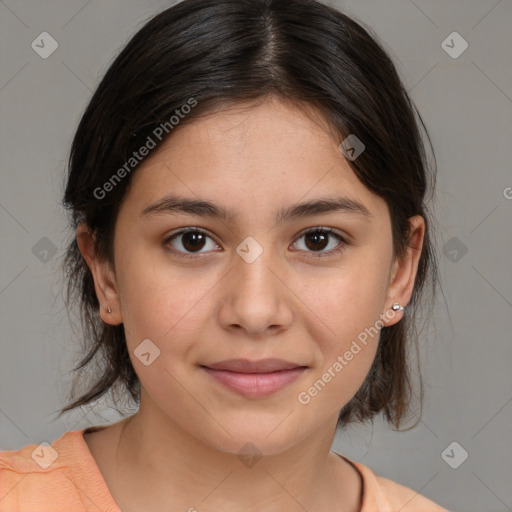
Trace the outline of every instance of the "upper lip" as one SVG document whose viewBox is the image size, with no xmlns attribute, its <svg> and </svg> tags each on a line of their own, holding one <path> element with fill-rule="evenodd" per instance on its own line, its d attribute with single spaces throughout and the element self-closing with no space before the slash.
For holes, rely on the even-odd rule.
<svg viewBox="0 0 512 512">
<path fill-rule="evenodd" d="M 254 361 L 246 359 L 234 359 L 226 360 L 210 364 L 204 365 L 208 368 L 213 369 L 230 371 L 240 373 L 266 373 L 303 367 L 303 365 L 280 359 L 273 358 Z"/>
</svg>

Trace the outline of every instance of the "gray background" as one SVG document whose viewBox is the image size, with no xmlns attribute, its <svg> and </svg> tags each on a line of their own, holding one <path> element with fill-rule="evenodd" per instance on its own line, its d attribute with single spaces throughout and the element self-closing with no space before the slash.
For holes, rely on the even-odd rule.
<svg viewBox="0 0 512 512">
<path fill-rule="evenodd" d="M 421 423 L 411 431 L 396 433 L 379 420 L 372 426 L 357 426 L 337 435 L 333 449 L 370 467 L 378 474 L 407 485 L 453 511 L 496 512 L 512 510 L 512 431 L 511 323 L 512 290 L 511 255 L 512 162 L 512 2 L 508 0 L 463 0 L 330 1 L 374 30 L 389 51 L 429 130 L 438 161 L 437 199 L 433 206 L 439 224 L 437 235 L 444 295 L 440 293 L 432 321 L 421 337 L 421 359 L 427 394 Z M 143 22 L 172 3 L 161 0 L 4 1 L 0 1 L 1 30 L 0 125 L 1 136 L 0 243 L 0 299 L 2 336 L 0 366 L 0 449 L 17 449 L 29 443 L 50 442 L 68 430 L 115 421 L 121 418 L 100 400 L 95 411 L 83 407 L 56 422 L 54 412 L 64 403 L 71 379 L 70 371 L 78 348 L 66 315 L 59 268 L 68 233 L 65 214 L 59 206 L 63 190 L 65 167 L 72 135 L 95 86 L 116 54 Z M 59 43 L 56 51 L 44 60 L 31 47 L 31 43 L 45 30 Z M 440 44 L 455 30 L 470 44 L 457 59 L 449 56 Z M 450 455 L 456 462 L 465 449 L 470 456 L 455 470 L 446 463 L 446 448 L 453 442 L 459 443 Z M 460 42 L 450 43 L 457 50 Z"/>
</svg>

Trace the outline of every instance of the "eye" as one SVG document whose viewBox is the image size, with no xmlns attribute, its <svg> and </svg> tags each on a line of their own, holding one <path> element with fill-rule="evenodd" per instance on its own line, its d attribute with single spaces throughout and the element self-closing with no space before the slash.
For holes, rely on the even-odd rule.
<svg viewBox="0 0 512 512">
<path fill-rule="evenodd" d="M 307 252 L 318 252 L 318 254 L 313 254 L 314 257 L 320 257 L 331 256 L 339 253 L 345 248 L 346 244 L 345 240 L 331 228 L 317 227 L 304 232 L 299 238 L 300 241 L 304 237 L 306 241 L 305 246 Z M 331 239 L 334 238 L 338 240 L 338 245 L 334 244 L 334 247 L 327 251 L 319 252 L 329 246 L 329 239 Z M 296 245 L 300 242 L 297 242 L 293 245 Z"/>
<path fill-rule="evenodd" d="M 164 240 L 165 247 L 170 244 L 174 253 L 180 257 L 189 257 L 194 258 L 196 254 L 200 254 L 219 247 L 208 233 L 200 228 L 182 228 Z M 330 228 L 320 227 L 316 227 L 301 234 L 298 240 L 305 239 L 305 249 L 299 249 L 312 253 L 313 257 L 320 257 L 331 256 L 339 253 L 345 248 L 346 243 L 343 237 Z M 338 242 L 329 250 L 325 251 L 326 247 L 332 246 L 329 241 L 335 238 Z M 293 246 L 300 245 L 298 241 Z M 208 240 L 212 241 L 208 247 Z M 206 251 L 200 250 L 206 248 Z"/>
<path fill-rule="evenodd" d="M 201 249 L 208 245 L 206 240 L 209 239 L 213 242 L 207 250 L 215 249 L 218 245 L 213 240 L 206 232 L 198 228 L 184 228 L 173 234 L 164 241 L 164 245 L 170 244 L 173 248 L 173 250 L 179 257 L 194 257 L 193 253 L 200 253 Z"/>
</svg>

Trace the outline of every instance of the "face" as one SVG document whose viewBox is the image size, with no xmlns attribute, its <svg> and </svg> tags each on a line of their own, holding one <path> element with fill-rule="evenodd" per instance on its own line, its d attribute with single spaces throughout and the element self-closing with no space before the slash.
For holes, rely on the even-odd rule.
<svg viewBox="0 0 512 512">
<path fill-rule="evenodd" d="M 250 441 L 264 454 L 278 453 L 325 429 L 333 430 L 341 408 L 353 397 L 366 376 L 376 353 L 379 328 L 400 321 L 403 313 L 390 310 L 394 301 L 406 305 L 411 295 L 423 236 L 422 217 L 412 217 L 414 249 L 398 262 L 393 258 L 391 224 L 387 204 L 359 181 L 324 124 L 291 104 L 274 99 L 248 109 L 231 108 L 183 126 L 137 169 L 119 211 L 114 240 L 115 268 L 97 259 L 83 231 L 79 231 L 80 246 L 93 273 L 105 323 L 124 324 L 130 358 L 143 386 L 140 414 L 157 411 L 171 423 L 213 447 L 234 453 Z M 329 208 L 320 205 L 296 209 L 296 205 L 321 201 L 333 202 Z M 221 364 L 221 369 L 213 369 L 216 363 L 235 359 L 254 364 L 245 367 L 236 362 Z M 283 360 L 275 366 L 256 366 L 267 359 Z M 183 201 L 212 203 L 185 206 Z"/>
</svg>

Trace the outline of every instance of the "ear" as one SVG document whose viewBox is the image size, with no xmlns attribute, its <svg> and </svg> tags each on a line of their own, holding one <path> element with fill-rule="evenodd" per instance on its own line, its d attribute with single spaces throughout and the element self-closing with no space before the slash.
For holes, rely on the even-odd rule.
<svg viewBox="0 0 512 512">
<path fill-rule="evenodd" d="M 397 302 L 405 307 L 409 303 L 413 290 L 419 262 L 423 245 L 425 230 L 425 222 L 422 216 L 417 215 L 408 219 L 410 226 L 409 237 L 405 252 L 402 258 L 395 260 L 392 267 L 387 297 L 386 298 L 386 310 L 383 314 L 382 320 L 384 325 L 388 327 L 395 324 L 403 317 L 404 311 L 392 311 L 392 305 Z"/>
<path fill-rule="evenodd" d="M 96 252 L 94 245 L 94 236 L 88 227 L 85 223 L 80 223 L 76 231 L 76 237 L 79 248 L 93 276 L 95 289 L 100 305 L 100 316 L 105 323 L 112 325 L 117 325 L 122 323 L 122 318 L 118 290 L 115 273 L 110 264 L 106 260 L 100 259 Z M 112 312 L 108 313 L 107 308 L 111 308 Z"/>
</svg>

